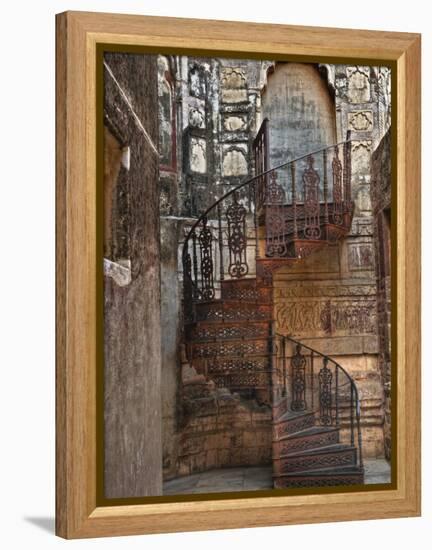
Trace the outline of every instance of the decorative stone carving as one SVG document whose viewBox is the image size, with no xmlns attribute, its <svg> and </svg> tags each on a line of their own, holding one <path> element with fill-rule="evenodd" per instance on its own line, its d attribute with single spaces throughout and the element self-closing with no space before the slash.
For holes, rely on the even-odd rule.
<svg viewBox="0 0 432 550">
<path fill-rule="evenodd" d="M 349 236 L 372 236 L 373 232 L 372 219 L 370 218 L 365 218 L 354 218 L 352 223 L 351 230 Z"/>
<path fill-rule="evenodd" d="M 195 108 L 190 108 L 189 111 L 189 124 L 191 127 L 198 128 L 205 128 L 205 114 L 202 110 Z"/>
<path fill-rule="evenodd" d="M 221 71 L 221 95 L 223 103 L 236 103 L 243 102 L 248 100 L 247 93 L 246 77 L 243 69 L 237 68 L 223 68 Z"/>
<path fill-rule="evenodd" d="M 243 131 L 247 130 L 247 118 L 245 114 L 237 114 L 235 115 L 225 116 L 223 120 L 223 126 L 224 130 L 229 131 Z"/>
<path fill-rule="evenodd" d="M 190 95 L 197 97 L 205 97 L 206 93 L 205 70 L 204 67 L 197 65 L 193 65 L 189 70 L 189 83 Z"/>
<path fill-rule="evenodd" d="M 276 305 L 275 312 L 278 332 L 307 336 L 318 336 L 328 334 L 335 336 L 376 334 L 376 307 L 374 301 L 366 300 L 344 300 L 328 301 L 298 301 L 282 302 Z"/>
<path fill-rule="evenodd" d="M 206 143 L 205 139 L 193 137 L 191 137 L 190 146 L 190 170 L 194 172 L 201 173 L 205 173 L 207 169 L 206 148 Z"/>
<path fill-rule="evenodd" d="M 372 111 L 357 111 L 355 112 L 350 112 L 348 115 L 348 123 L 349 129 L 359 132 L 365 131 L 369 131 L 373 129 L 373 115 Z"/>
<path fill-rule="evenodd" d="M 348 264 L 350 270 L 370 270 L 374 269 L 374 254 L 373 249 L 371 244 L 350 244 L 349 247 Z"/>
<path fill-rule="evenodd" d="M 362 103 L 369 102 L 371 98 L 370 91 L 370 68 L 362 66 L 351 66 L 346 68 L 348 80 L 348 98 L 351 103 Z"/>
<path fill-rule="evenodd" d="M 330 298 L 335 297 L 374 297 L 376 292 L 374 285 L 367 284 L 361 285 L 337 285 L 339 286 L 326 285 L 318 286 L 313 282 L 307 285 L 301 284 L 286 286 L 274 289 L 274 296 L 275 300 L 279 298 L 297 298 L 320 297 Z"/>
<path fill-rule="evenodd" d="M 368 186 L 363 185 L 359 187 L 357 192 L 355 196 L 355 203 L 356 211 L 361 215 L 370 214 L 372 209 L 370 193 Z"/>
<path fill-rule="evenodd" d="M 360 182 L 370 182 L 370 165 L 371 157 L 372 141 L 368 140 L 362 141 L 352 141 L 352 174 L 358 177 Z"/>
<path fill-rule="evenodd" d="M 235 147 L 236 148 L 226 149 L 223 154 L 222 172 L 224 176 L 230 177 L 235 176 L 243 176 L 248 174 L 248 166 L 246 156 L 246 152 L 243 148 Z"/>
</svg>

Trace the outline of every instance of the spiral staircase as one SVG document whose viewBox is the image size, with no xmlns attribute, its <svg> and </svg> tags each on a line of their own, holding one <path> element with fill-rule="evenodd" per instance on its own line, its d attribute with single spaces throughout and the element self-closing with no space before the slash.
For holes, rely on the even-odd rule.
<svg viewBox="0 0 432 550">
<path fill-rule="evenodd" d="M 227 193 L 198 218 L 186 236 L 182 251 L 184 298 L 184 341 L 188 361 L 198 372 L 221 387 L 271 407 L 273 436 L 272 450 L 274 488 L 352 485 L 364 483 L 360 422 L 360 407 L 357 388 L 351 376 L 334 360 L 285 335 L 277 334 L 273 317 L 273 274 L 276 269 L 299 262 L 316 251 L 343 238 L 350 229 L 353 212 L 351 196 L 351 144 L 349 134 L 345 141 L 269 169 L 269 122 L 265 119 L 254 141 L 255 176 Z"/>
</svg>

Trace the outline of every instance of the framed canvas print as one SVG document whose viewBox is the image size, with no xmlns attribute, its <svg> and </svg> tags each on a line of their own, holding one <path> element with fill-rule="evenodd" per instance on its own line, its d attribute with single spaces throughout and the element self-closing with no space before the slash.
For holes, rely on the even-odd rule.
<svg viewBox="0 0 432 550">
<path fill-rule="evenodd" d="M 420 507 L 420 36 L 412 34 L 73 12 L 57 15 L 57 534 L 71 538 L 419 515 Z"/>
</svg>

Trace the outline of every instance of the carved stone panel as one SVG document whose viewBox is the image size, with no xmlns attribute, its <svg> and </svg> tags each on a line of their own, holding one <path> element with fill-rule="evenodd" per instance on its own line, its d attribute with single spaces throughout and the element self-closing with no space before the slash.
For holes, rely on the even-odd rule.
<svg viewBox="0 0 432 550">
<path fill-rule="evenodd" d="M 363 243 L 361 244 L 349 244 L 348 264 L 351 271 L 362 270 L 370 270 L 374 269 L 374 253 L 373 249 L 372 244 Z"/>
<path fill-rule="evenodd" d="M 337 336 L 364 335 L 376 333 L 376 305 L 375 300 L 353 300 L 314 300 L 286 301 L 275 304 L 275 313 L 277 328 L 281 333 L 298 335 L 302 337 Z"/>
<path fill-rule="evenodd" d="M 221 94 L 222 102 L 227 103 L 237 103 L 247 101 L 247 86 L 245 73 L 243 69 L 239 68 L 226 67 L 221 70 Z"/>
<path fill-rule="evenodd" d="M 370 83 L 370 67 L 362 66 L 351 66 L 346 68 L 348 81 L 348 98 L 351 103 L 362 103 L 369 102 L 371 98 Z"/>
<path fill-rule="evenodd" d="M 348 123 L 349 129 L 357 132 L 370 131 L 373 129 L 373 115 L 372 111 L 367 110 L 363 111 L 355 111 L 348 113 Z"/>
<path fill-rule="evenodd" d="M 353 176 L 356 176 L 359 182 L 370 182 L 371 157 L 372 145 L 372 140 L 364 140 L 360 141 L 352 141 L 352 172 Z"/>
<path fill-rule="evenodd" d="M 200 173 L 205 173 L 207 169 L 206 146 L 206 142 L 204 138 L 191 137 L 190 146 L 190 171 Z"/>
<path fill-rule="evenodd" d="M 229 177 L 243 176 L 248 174 L 248 164 L 246 156 L 247 152 L 246 147 L 237 146 L 233 147 L 225 148 L 223 152 L 222 172 L 224 176 Z"/>
<path fill-rule="evenodd" d="M 225 115 L 223 119 L 223 130 L 233 132 L 243 131 L 247 130 L 248 126 L 247 119 L 247 115 L 242 113 L 238 113 L 230 115 Z"/>
</svg>

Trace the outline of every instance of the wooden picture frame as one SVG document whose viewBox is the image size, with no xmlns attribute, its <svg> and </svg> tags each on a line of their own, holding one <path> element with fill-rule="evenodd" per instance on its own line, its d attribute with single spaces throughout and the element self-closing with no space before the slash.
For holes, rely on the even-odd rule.
<svg viewBox="0 0 432 550">
<path fill-rule="evenodd" d="M 420 38 L 417 34 L 184 19 L 78 12 L 68 12 L 57 15 L 57 126 L 56 176 L 57 186 L 57 288 L 56 423 L 57 433 L 56 456 L 56 532 L 60 537 L 73 538 L 124 535 L 414 516 L 420 515 Z M 97 53 L 101 44 L 114 44 L 128 48 L 147 47 L 149 51 L 187 49 L 204 51 L 208 54 L 283 56 L 308 61 L 340 59 L 390 65 L 394 71 L 396 132 L 394 137 L 397 150 L 393 161 L 396 195 L 395 249 L 393 306 L 397 311 L 394 321 L 392 353 L 397 365 L 394 400 L 398 403 L 394 420 L 396 449 L 395 482 L 389 490 L 378 490 L 239 498 L 99 506 L 97 498 L 97 439 L 96 435 L 97 343 L 102 336 L 97 324 L 98 277 L 102 275 L 96 257 L 97 220 L 96 171 Z"/>
</svg>

